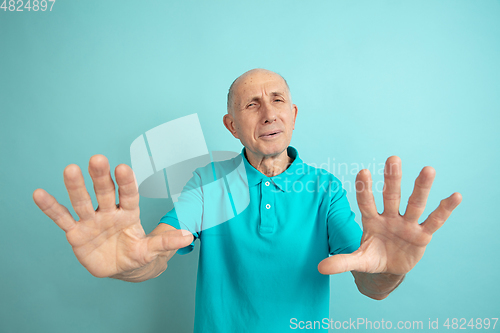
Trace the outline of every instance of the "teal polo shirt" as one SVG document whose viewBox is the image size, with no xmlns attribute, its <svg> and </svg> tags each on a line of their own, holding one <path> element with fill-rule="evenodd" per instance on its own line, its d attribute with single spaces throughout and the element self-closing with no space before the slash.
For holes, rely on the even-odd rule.
<svg viewBox="0 0 500 333">
<path fill-rule="evenodd" d="M 340 181 L 331 173 L 306 164 L 300 158 L 296 149 L 289 145 L 287 152 L 294 160 L 284 172 L 273 177 L 267 177 L 250 164 L 245 155 L 245 149 L 235 158 L 196 169 L 178 199 L 177 205 L 161 219 L 160 223 L 166 223 L 176 228 L 189 230 L 200 243 L 195 309 L 195 323 L 194 332 L 294 332 L 291 320 L 314 321 L 329 317 L 330 284 L 329 277 L 319 273 L 317 267 L 319 262 L 332 254 L 351 253 L 359 248 L 362 232 L 355 220 Z M 177 251 L 181 254 L 191 253 L 194 243 Z M 225 184 L 222 189 L 212 190 L 217 182 Z"/>
</svg>

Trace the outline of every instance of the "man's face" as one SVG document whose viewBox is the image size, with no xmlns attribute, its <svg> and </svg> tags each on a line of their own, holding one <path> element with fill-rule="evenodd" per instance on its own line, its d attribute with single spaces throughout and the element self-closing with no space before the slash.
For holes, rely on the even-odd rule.
<svg viewBox="0 0 500 333">
<path fill-rule="evenodd" d="M 236 81 L 233 90 L 233 113 L 224 115 L 224 123 L 233 136 L 239 139 L 245 147 L 258 157 L 279 155 L 287 148 L 291 140 L 297 114 L 297 106 L 291 103 L 291 98 L 285 82 L 280 76 L 270 71 L 254 70 L 245 74 Z"/>
</svg>

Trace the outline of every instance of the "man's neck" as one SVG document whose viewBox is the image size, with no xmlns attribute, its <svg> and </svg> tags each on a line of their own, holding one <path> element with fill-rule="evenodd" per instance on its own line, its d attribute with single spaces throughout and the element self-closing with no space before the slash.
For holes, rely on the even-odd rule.
<svg viewBox="0 0 500 333">
<path fill-rule="evenodd" d="M 245 155 L 250 164 L 254 167 L 259 171 L 268 177 L 273 177 L 284 172 L 293 161 L 293 159 L 287 153 L 287 149 L 277 155 L 271 156 L 256 155 L 245 148 Z"/>
</svg>

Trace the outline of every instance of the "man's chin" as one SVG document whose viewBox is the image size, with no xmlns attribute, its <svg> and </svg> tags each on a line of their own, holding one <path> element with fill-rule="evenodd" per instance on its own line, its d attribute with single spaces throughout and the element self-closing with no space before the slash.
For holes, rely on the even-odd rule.
<svg viewBox="0 0 500 333">
<path fill-rule="evenodd" d="M 286 154 L 286 150 L 287 146 L 286 146 L 280 145 L 282 146 L 265 147 L 264 146 L 260 152 L 263 155 L 269 157 L 276 157 L 280 155 L 285 152 Z"/>
</svg>

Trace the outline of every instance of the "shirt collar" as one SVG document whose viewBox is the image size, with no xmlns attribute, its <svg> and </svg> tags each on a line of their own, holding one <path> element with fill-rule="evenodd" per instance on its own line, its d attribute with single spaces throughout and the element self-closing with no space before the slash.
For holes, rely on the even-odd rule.
<svg viewBox="0 0 500 333">
<path fill-rule="evenodd" d="M 246 174 L 248 181 L 248 187 L 254 186 L 260 184 L 264 180 L 269 180 L 279 187 L 282 191 L 287 192 L 287 190 L 291 185 L 286 183 L 293 182 L 301 176 L 304 172 L 303 168 L 304 168 L 303 162 L 300 158 L 296 149 L 291 146 L 287 146 L 287 155 L 294 159 L 293 161 L 285 171 L 275 176 L 271 177 L 266 176 L 250 164 L 245 155 L 245 147 L 242 148 L 241 155 L 243 159 L 245 166 Z"/>
</svg>

